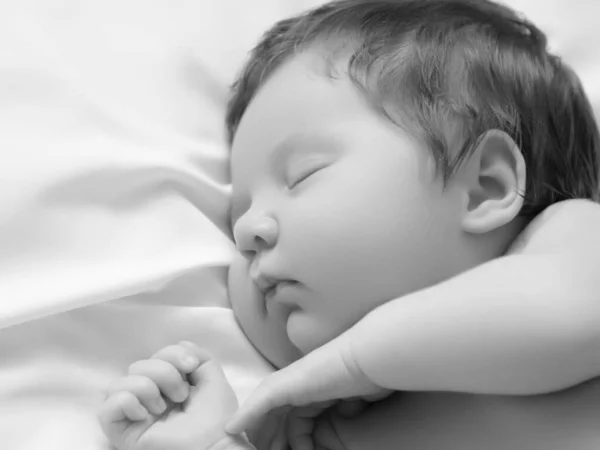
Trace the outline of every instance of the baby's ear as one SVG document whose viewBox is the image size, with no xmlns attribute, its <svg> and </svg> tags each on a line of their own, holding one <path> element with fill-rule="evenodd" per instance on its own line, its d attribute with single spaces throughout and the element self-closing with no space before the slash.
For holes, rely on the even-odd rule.
<svg viewBox="0 0 600 450">
<path fill-rule="evenodd" d="M 526 170 L 524 158 L 518 146 L 508 134 L 499 130 L 490 130 L 483 134 L 478 141 L 478 145 L 470 158 L 466 161 L 468 181 L 467 190 L 468 201 L 467 210 L 463 220 L 463 227 L 466 232 L 478 234 L 486 233 L 506 225 L 516 218 L 523 206 L 526 181 Z"/>
</svg>

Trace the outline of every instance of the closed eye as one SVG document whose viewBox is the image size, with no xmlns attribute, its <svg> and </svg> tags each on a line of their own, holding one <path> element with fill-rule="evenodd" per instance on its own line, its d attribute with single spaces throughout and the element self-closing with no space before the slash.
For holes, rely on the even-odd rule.
<svg viewBox="0 0 600 450">
<path fill-rule="evenodd" d="M 309 169 L 302 172 L 292 180 L 292 182 L 288 184 L 288 189 L 292 189 L 300 184 L 319 171 L 325 167 L 321 166 L 314 166 Z"/>
</svg>

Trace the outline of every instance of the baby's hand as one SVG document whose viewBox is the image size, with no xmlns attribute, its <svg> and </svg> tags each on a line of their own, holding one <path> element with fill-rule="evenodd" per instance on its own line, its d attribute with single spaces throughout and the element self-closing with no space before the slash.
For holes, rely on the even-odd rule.
<svg viewBox="0 0 600 450">
<path fill-rule="evenodd" d="M 208 450 L 231 438 L 223 432 L 223 426 L 237 409 L 237 400 L 219 364 L 206 352 L 188 341 L 161 350 L 149 359 L 136 362 L 130 366 L 128 375 L 115 381 L 109 388 L 107 398 L 100 412 L 99 417 L 103 430 L 114 446 L 120 450 L 140 450 L 166 448 L 173 450 Z"/>
</svg>

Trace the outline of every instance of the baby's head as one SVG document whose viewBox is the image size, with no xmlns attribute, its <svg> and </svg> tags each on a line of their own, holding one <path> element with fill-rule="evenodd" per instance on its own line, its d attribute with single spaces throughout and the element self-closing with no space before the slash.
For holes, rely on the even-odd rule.
<svg viewBox="0 0 600 450">
<path fill-rule="evenodd" d="M 399 296 L 422 289 L 503 254 L 525 223 L 550 204 L 569 198 L 595 198 L 598 194 L 598 132 L 591 109 L 575 74 L 547 51 L 545 35 L 504 7 L 480 0 L 337 1 L 277 24 L 260 41 L 235 84 L 227 118 L 232 151 L 232 227 L 240 253 L 230 268 L 230 297 L 243 329 L 259 350 L 278 367 L 336 337 L 377 306 Z"/>
</svg>

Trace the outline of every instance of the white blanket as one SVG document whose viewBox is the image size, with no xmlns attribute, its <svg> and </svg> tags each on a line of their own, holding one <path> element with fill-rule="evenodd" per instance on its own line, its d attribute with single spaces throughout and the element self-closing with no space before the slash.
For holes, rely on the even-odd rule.
<svg viewBox="0 0 600 450">
<path fill-rule="evenodd" d="M 269 23 L 318 1 L 154 0 L 7 0 L 0 2 L 0 310 L 0 448 L 10 450 L 100 450 L 107 447 L 95 422 L 95 410 L 102 399 L 101 390 L 132 362 L 183 338 L 208 346 L 221 360 L 241 400 L 271 369 L 252 348 L 237 327 L 226 297 L 225 275 L 233 250 L 226 224 L 228 174 L 222 122 L 227 87 L 246 52 Z M 510 2 L 525 11 L 550 33 L 552 46 L 577 67 L 595 101 L 600 100 L 600 58 L 595 54 L 598 39 L 592 2 L 515 0 Z"/>
<path fill-rule="evenodd" d="M 223 134 L 223 114 L 228 85 L 246 52 L 265 26 L 284 13 L 272 2 L 264 2 L 267 11 L 256 14 L 251 3 L 231 1 L 104 1 L 21 0 L 0 2 L 0 225 L 0 344 L 0 449 L 65 450 L 101 449 L 106 445 L 96 424 L 95 411 L 107 382 L 124 372 L 132 361 L 148 356 L 161 347 L 187 338 L 210 348 L 223 362 L 229 377 L 241 398 L 270 369 L 240 333 L 229 307 L 225 287 L 226 270 L 233 250 L 226 223 L 228 187 L 228 156 Z"/>
</svg>

